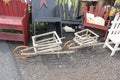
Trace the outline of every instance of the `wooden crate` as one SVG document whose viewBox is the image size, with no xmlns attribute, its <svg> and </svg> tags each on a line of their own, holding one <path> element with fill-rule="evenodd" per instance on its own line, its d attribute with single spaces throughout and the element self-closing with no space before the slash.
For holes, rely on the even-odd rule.
<svg viewBox="0 0 120 80">
<path fill-rule="evenodd" d="M 39 53 L 38 52 L 43 54 L 44 53 L 48 53 L 49 54 L 51 52 L 62 50 L 61 46 L 62 42 L 61 40 L 55 31 L 50 32 L 46 33 L 33 36 L 32 37 L 33 44 L 35 53 Z"/>
<path fill-rule="evenodd" d="M 97 34 L 92 31 L 88 29 L 85 29 L 81 31 L 75 33 L 75 36 L 73 40 L 78 44 L 81 46 L 82 45 L 86 45 L 96 43 L 99 36 Z"/>
</svg>

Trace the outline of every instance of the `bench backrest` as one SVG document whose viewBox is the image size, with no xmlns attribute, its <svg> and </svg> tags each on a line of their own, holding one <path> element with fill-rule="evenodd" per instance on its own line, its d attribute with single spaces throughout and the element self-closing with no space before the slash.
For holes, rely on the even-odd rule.
<svg viewBox="0 0 120 80">
<path fill-rule="evenodd" d="M 80 5 L 79 7 L 80 4 L 80 0 L 59 0 L 59 2 L 58 2 L 60 5 L 60 9 L 61 13 L 60 11 L 62 20 L 76 20 L 78 18 L 79 10 Z"/>
<path fill-rule="evenodd" d="M 45 19 L 57 17 L 56 12 L 57 4 L 56 0 L 32 0 L 32 13 L 34 18 L 38 18 L 40 19 L 47 18 Z M 46 1 L 46 5 L 42 2 L 45 1 Z M 43 4 L 42 5 L 42 3 L 43 3 Z"/>
<path fill-rule="evenodd" d="M 65 4 L 61 4 L 60 6 L 61 10 L 60 9 L 61 13 L 61 16 L 63 20 L 75 20 L 78 16 L 78 12 L 79 12 L 78 8 L 78 4 L 77 6 L 74 10 L 74 7 L 75 6 L 71 5 L 69 10 L 69 7 L 68 3 Z"/>
<path fill-rule="evenodd" d="M 103 7 L 104 8 L 100 9 L 99 5 L 94 6 L 92 5 L 88 6 L 90 7 L 86 6 L 84 8 L 84 14 L 89 13 L 91 13 L 95 15 L 96 16 L 102 17 L 104 20 L 107 20 L 109 13 L 110 9 L 108 9 L 108 10 Z M 85 17 L 85 16 L 84 15 L 84 17 Z"/>
<path fill-rule="evenodd" d="M 0 15 L 14 16 L 23 16 L 25 13 L 25 9 L 27 9 L 27 3 L 24 3 L 20 0 L 9 0 L 11 1 L 7 4 L 5 4 L 4 0 L 0 0 Z"/>
</svg>

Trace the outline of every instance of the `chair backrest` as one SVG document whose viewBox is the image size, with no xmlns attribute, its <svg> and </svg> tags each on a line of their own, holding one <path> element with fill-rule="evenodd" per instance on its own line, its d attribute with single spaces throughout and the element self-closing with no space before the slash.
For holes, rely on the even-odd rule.
<svg viewBox="0 0 120 80">
<path fill-rule="evenodd" d="M 5 3 L 4 0 L 0 0 L 0 15 L 14 16 L 22 16 L 26 13 L 24 13 L 25 9 L 29 8 L 27 7 L 27 3 L 24 3 L 20 0 L 10 0 L 9 3 Z"/>
<path fill-rule="evenodd" d="M 110 27 L 109 32 L 108 36 L 111 35 L 119 35 L 120 37 L 120 15 L 115 15 L 115 17 L 113 21 L 112 22 L 111 29 Z"/>
<path fill-rule="evenodd" d="M 34 18 L 42 18 L 40 19 L 44 18 L 48 18 L 57 17 L 55 9 L 56 11 L 57 7 L 57 1 L 55 0 L 36 0 L 32 0 L 32 13 Z M 44 1 L 45 1 L 47 2 L 45 3 Z M 42 5 L 42 3 L 43 3 L 43 4 Z"/>
<path fill-rule="evenodd" d="M 86 13 L 91 13 L 95 15 L 96 16 L 102 17 L 104 20 L 107 20 L 110 10 L 111 9 L 105 9 L 104 6 L 101 10 L 99 6 L 99 5 L 94 6 L 92 5 L 91 4 L 89 8 L 89 6 L 85 6 L 84 9 L 84 16 L 86 19 L 86 15 L 85 17 Z"/>
<path fill-rule="evenodd" d="M 78 17 L 79 9 L 78 10 L 79 2 L 77 6 L 78 7 L 76 7 L 72 5 L 69 7 L 68 3 L 64 3 L 66 4 L 61 4 L 60 7 L 61 11 L 60 9 L 61 13 L 61 16 L 63 20 L 74 20 Z"/>
</svg>

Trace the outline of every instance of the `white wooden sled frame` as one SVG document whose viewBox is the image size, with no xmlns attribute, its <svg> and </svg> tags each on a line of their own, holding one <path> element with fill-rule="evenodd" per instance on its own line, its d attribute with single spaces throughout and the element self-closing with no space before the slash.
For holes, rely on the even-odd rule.
<svg viewBox="0 0 120 80">
<path fill-rule="evenodd" d="M 72 50 L 67 51 L 63 51 L 62 46 L 61 48 L 62 43 L 61 39 L 62 39 L 64 38 L 59 38 L 59 37 L 55 31 L 50 32 L 46 33 L 33 36 L 32 35 L 33 47 L 29 47 L 21 46 L 16 47 L 13 52 L 15 55 L 16 56 L 20 58 L 21 59 L 22 58 L 23 60 L 22 56 L 25 56 L 23 57 L 28 56 L 26 57 L 33 55 L 48 54 L 61 54 L 70 53 L 74 53 L 74 51 Z M 19 53 L 18 50 L 19 48 L 20 50 L 20 48 L 24 48 L 25 49 L 21 49 Z M 32 52 L 28 52 L 26 51 L 31 51 L 29 50 L 33 50 Z M 18 56 L 16 53 L 17 51 L 19 54 Z"/>
<path fill-rule="evenodd" d="M 93 32 L 94 32 L 88 29 L 85 29 L 78 32 L 77 32 L 73 34 L 76 36 L 73 38 L 73 41 L 71 42 L 68 41 L 68 44 L 67 43 L 64 46 L 66 46 L 66 45 L 69 46 L 69 49 L 77 49 L 77 48 L 83 48 L 83 47 L 94 46 L 94 45 L 99 45 L 104 43 L 97 43 L 99 41 L 97 40 L 98 39 L 99 35 L 96 34 L 96 33 Z M 72 44 L 78 44 L 76 46 L 73 46 Z M 71 46 L 70 46 L 71 45 Z"/>
</svg>

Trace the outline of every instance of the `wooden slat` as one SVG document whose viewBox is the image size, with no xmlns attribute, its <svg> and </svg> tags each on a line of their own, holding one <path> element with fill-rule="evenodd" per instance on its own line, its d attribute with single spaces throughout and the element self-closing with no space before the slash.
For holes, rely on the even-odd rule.
<svg viewBox="0 0 120 80">
<path fill-rule="evenodd" d="M 8 16 L 4 16 L 0 15 L 0 24 L 13 25 L 22 25 L 22 17 L 16 17 Z"/>
<path fill-rule="evenodd" d="M 0 3 L 3 5 L 1 5 L 3 8 L 4 15 L 8 15 L 7 4 L 6 6 L 4 2 Z"/>
<path fill-rule="evenodd" d="M 24 11 L 27 7 L 27 3 L 22 3 L 21 0 L 11 0 L 9 4 L 5 4 L 3 0 L 0 1 L 0 7 L 1 5 L 0 10 L 1 11 L 3 12 L 0 12 L 1 13 L 5 15 L 14 16 L 23 16 L 24 14 L 23 13 Z"/>
<path fill-rule="evenodd" d="M 68 4 L 63 5 L 65 6 L 65 10 L 64 15 L 65 13 L 65 19 L 68 20 L 70 19 L 69 13 L 70 14 L 68 7 Z"/>
<path fill-rule="evenodd" d="M 22 34 L 16 34 L 10 33 L 0 32 L 0 40 L 6 40 L 19 41 L 24 41 L 24 39 Z"/>
<path fill-rule="evenodd" d="M 65 15 L 64 9 L 62 4 L 60 4 L 61 13 L 59 14 L 63 17 L 61 18 L 64 19 L 64 13 Z"/>
<path fill-rule="evenodd" d="M 18 9 L 17 7 L 18 11 L 20 17 L 21 16 L 23 12 L 23 10 L 22 12 L 23 7 L 21 3 L 21 0 L 18 0 L 17 3 L 18 8 L 20 6 L 21 8 Z M 18 5 L 19 5 L 19 6 L 18 6 Z"/>
<path fill-rule="evenodd" d="M 0 0 L 0 6 L 2 6 L 2 8 L 0 7 L 2 10 L 2 12 L 1 13 L 5 15 L 5 7 L 3 6 L 4 4 L 3 0 Z"/>
<path fill-rule="evenodd" d="M 94 24 L 87 23 L 83 25 L 86 27 L 95 28 L 102 30 L 108 30 L 108 27 L 106 26 L 102 26 Z"/>
<path fill-rule="evenodd" d="M 6 8 L 8 11 L 9 16 L 11 16 L 12 15 L 13 17 L 12 5 L 13 5 L 12 2 L 12 0 L 7 4 L 6 3 L 7 8 Z"/>
<path fill-rule="evenodd" d="M 108 12 L 107 10 L 104 15 L 104 19 L 107 20 L 110 10 L 110 8 L 108 8 Z"/>
<path fill-rule="evenodd" d="M 8 7 L 9 15 L 12 16 L 13 16 L 13 12 L 12 8 L 13 10 L 12 4 L 9 4 Z"/>
<path fill-rule="evenodd" d="M 99 5 L 97 5 L 95 6 L 94 15 L 97 16 L 99 12 Z"/>
<path fill-rule="evenodd" d="M 94 12 L 93 9 L 94 11 L 94 6 L 92 4 L 89 9 L 90 14 L 91 13 L 95 13 Z"/>
<path fill-rule="evenodd" d="M 15 30 L 19 30 L 19 31 L 23 30 L 23 27 L 21 26 L 16 26 L 10 25 L 12 26 L 8 25 L 1 25 L 0 23 L 0 29 L 4 29 Z"/>
<path fill-rule="evenodd" d="M 98 16 L 103 17 L 104 17 L 105 10 L 104 6 L 100 11 L 98 15 Z"/>
<path fill-rule="evenodd" d="M 74 7 L 75 6 L 71 5 L 69 15 L 70 13 L 70 20 L 73 20 L 73 15 L 74 17 L 73 13 L 74 15 Z"/>
<path fill-rule="evenodd" d="M 17 4 L 17 0 L 15 1 L 12 0 L 12 3 L 14 3 L 13 10 L 13 12 L 14 16 L 18 16 Z M 15 7 L 16 7 L 16 8 L 15 9 Z"/>
<path fill-rule="evenodd" d="M 14 30 L 18 30 L 22 32 L 22 34 L 9 33 L 5 33 L 4 31 L 4 33 L 0 33 L 0 39 L 5 40 L 21 41 L 24 42 L 24 45 L 27 45 L 28 39 L 28 35 L 29 27 L 28 29 L 29 24 L 28 19 L 29 15 L 28 17 L 28 9 L 27 5 L 29 4 L 25 3 L 22 3 L 22 0 L 10 0 L 10 3 L 9 4 L 5 4 L 3 0 L 0 0 L 0 29 L 7 29 Z M 23 22 L 23 18 L 24 16 L 24 20 Z"/>
</svg>

